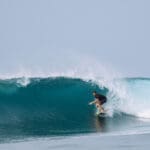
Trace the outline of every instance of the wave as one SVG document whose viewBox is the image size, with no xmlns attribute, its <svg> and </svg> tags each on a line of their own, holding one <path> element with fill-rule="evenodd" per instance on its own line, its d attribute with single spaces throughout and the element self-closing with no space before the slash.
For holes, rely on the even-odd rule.
<svg viewBox="0 0 150 150">
<path fill-rule="evenodd" d="M 150 118 L 150 113 L 149 109 L 150 105 L 150 98 L 149 94 L 150 86 L 150 79 L 146 78 L 124 78 L 107 80 L 103 78 L 98 78 L 93 80 L 77 78 L 60 77 L 38 78 L 24 78 L 2 79 L 0 81 L 0 134 L 21 134 L 26 135 L 35 133 L 39 135 L 45 135 L 68 133 L 92 132 L 97 130 L 97 126 L 101 127 L 102 131 L 106 131 L 105 124 L 105 120 L 101 120 L 100 124 L 95 120 L 94 113 L 94 107 L 88 106 L 88 102 L 93 99 L 92 91 L 95 90 L 107 96 L 108 100 L 107 104 L 105 104 L 105 109 L 107 109 L 109 117 L 109 121 L 114 124 L 113 129 L 116 124 L 116 118 L 117 120 L 117 129 L 118 127 L 118 123 L 123 124 L 126 122 L 134 121 L 129 116 L 133 116 L 146 118 Z"/>
</svg>

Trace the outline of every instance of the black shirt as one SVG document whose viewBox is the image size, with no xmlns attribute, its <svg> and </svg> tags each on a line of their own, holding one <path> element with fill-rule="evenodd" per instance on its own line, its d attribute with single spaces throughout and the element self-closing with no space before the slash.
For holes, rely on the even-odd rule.
<svg viewBox="0 0 150 150">
<path fill-rule="evenodd" d="M 96 94 L 95 97 L 96 98 L 100 101 L 105 100 L 106 100 L 106 96 L 100 94 Z"/>
</svg>

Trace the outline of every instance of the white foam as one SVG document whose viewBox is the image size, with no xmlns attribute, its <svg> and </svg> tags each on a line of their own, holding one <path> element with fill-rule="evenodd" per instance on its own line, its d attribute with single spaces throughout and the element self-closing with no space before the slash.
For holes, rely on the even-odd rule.
<svg viewBox="0 0 150 150">
<path fill-rule="evenodd" d="M 21 84 L 20 85 L 25 87 L 26 86 L 30 83 L 30 79 L 25 77 L 21 77 L 23 78 L 18 78 L 17 80 L 17 84 Z"/>
<path fill-rule="evenodd" d="M 107 96 L 110 101 L 109 106 L 110 107 L 114 110 L 120 111 L 125 113 L 128 114 L 138 116 L 136 117 L 150 118 L 150 109 L 149 111 L 150 103 L 150 98 L 149 93 L 150 87 L 150 82 L 149 80 L 145 81 L 138 79 L 140 80 L 134 80 L 134 78 L 132 84 L 130 81 L 126 80 L 122 81 L 116 80 L 110 81 L 106 81 L 103 83 L 109 90 L 110 91 Z M 102 84 L 100 81 L 100 85 Z M 149 83 L 147 83 L 148 81 Z"/>
</svg>

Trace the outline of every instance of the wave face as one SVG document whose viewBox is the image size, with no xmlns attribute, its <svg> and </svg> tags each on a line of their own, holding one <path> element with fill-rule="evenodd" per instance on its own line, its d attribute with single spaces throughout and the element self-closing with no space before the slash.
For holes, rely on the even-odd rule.
<svg viewBox="0 0 150 150">
<path fill-rule="evenodd" d="M 75 78 L 56 77 L 54 78 L 24 78 L 10 79 L 0 80 L 0 133 L 1 137 L 20 136 L 40 136 L 59 135 L 79 133 L 95 132 L 98 131 L 105 132 L 113 130 L 121 130 L 129 126 L 134 123 L 138 122 L 137 117 L 150 118 L 150 113 L 149 109 L 150 105 L 150 98 L 149 94 L 150 86 L 150 79 L 134 78 L 130 78 L 107 80 L 102 79 L 102 78 L 94 80 L 86 80 Z M 108 102 L 105 106 L 108 112 L 108 118 L 96 118 L 94 115 L 94 107 L 88 106 L 88 102 L 93 99 L 92 93 L 93 89 L 107 96 Z"/>
</svg>

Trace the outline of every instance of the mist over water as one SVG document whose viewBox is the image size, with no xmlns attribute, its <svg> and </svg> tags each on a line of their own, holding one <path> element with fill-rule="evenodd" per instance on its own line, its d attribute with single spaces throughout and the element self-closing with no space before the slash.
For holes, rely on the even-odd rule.
<svg viewBox="0 0 150 150">
<path fill-rule="evenodd" d="M 81 51 L 74 50 L 68 49 L 70 50 L 64 50 L 60 51 L 58 50 L 54 51 L 52 55 L 48 55 L 43 61 L 42 57 L 40 60 L 35 60 L 33 59 L 31 64 L 29 63 L 31 58 L 29 56 L 29 60 L 21 62 L 8 69 L 6 71 L 4 66 L 0 74 L 0 78 L 8 78 L 29 77 L 50 77 L 55 76 L 60 77 L 58 76 L 73 77 L 79 77 L 93 79 L 97 77 L 99 77 L 110 78 L 110 79 L 121 76 L 121 73 L 109 63 L 105 62 L 102 58 L 97 58 L 94 54 L 90 53 L 86 53 L 86 54 Z"/>
</svg>

